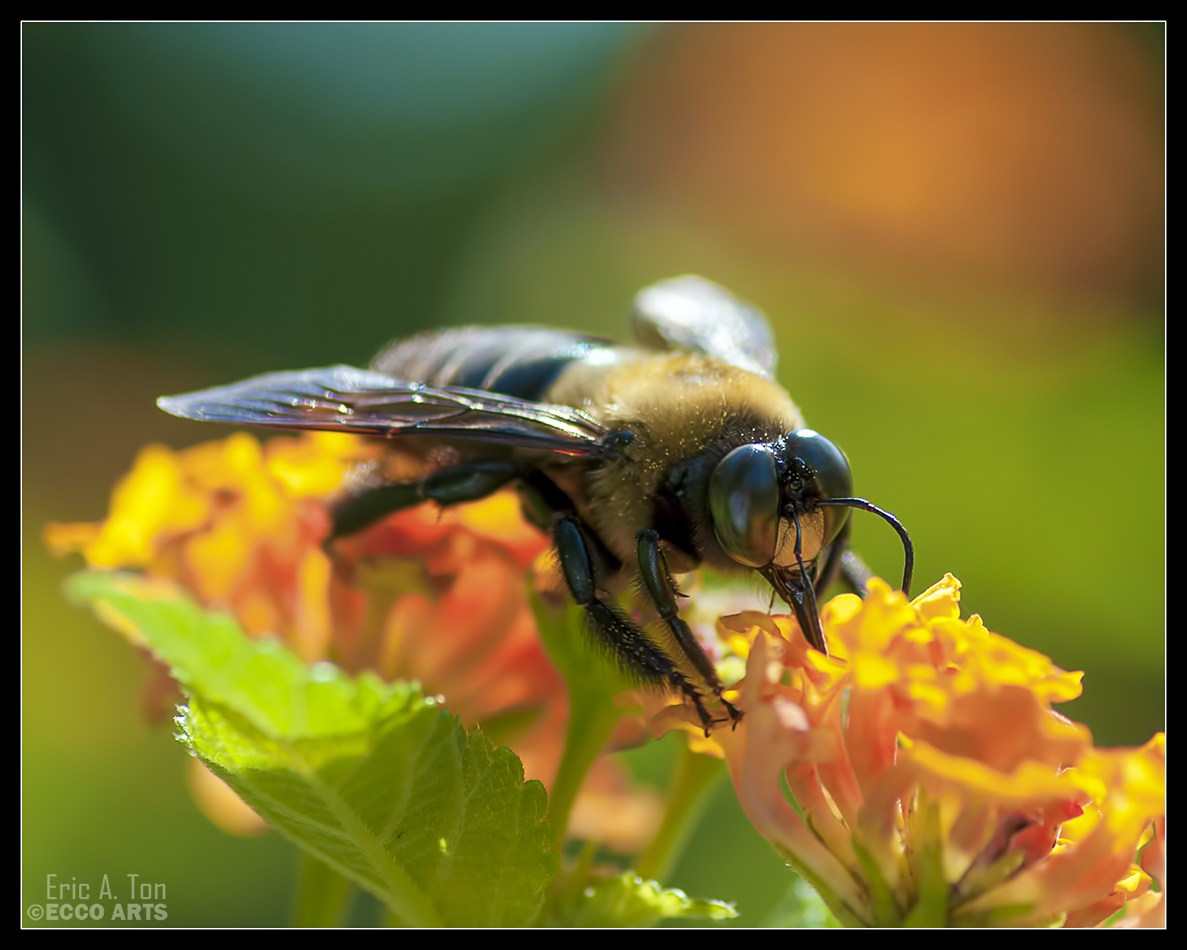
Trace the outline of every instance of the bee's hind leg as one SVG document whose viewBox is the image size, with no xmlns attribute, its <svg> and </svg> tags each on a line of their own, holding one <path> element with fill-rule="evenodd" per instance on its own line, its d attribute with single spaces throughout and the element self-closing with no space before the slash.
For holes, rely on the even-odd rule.
<svg viewBox="0 0 1187 950">
<path fill-rule="evenodd" d="M 326 542 L 355 533 L 397 511 L 429 501 L 445 506 L 480 500 L 494 493 L 516 478 L 520 471 L 511 461 L 480 460 L 461 463 L 435 472 L 417 481 L 384 485 L 367 489 L 338 503 L 332 510 L 332 530 Z"/>
<path fill-rule="evenodd" d="M 581 521 L 573 514 L 559 514 L 555 520 L 554 540 L 566 583 L 576 603 L 583 608 L 594 632 L 622 668 L 646 684 L 665 687 L 681 693 L 693 703 L 700 717 L 707 737 L 713 720 L 705 706 L 699 691 L 667 656 L 621 608 L 600 598 L 590 545 Z"/>
<path fill-rule="evenodd" d="M 721 697 L 724 687 L 717 675 L 713 663 L 685 621 L 679 617 L 676 596 L 676 586 L 668 571 L 659 546 L 660 536 L 655 530 L 648 528 L 640 531 L 636 535 L 639 571 L 646 592 L 687 658 L 725 707 L 734 724 L 741 718 L 741 712 L 733 705 Z"/>
</svg>

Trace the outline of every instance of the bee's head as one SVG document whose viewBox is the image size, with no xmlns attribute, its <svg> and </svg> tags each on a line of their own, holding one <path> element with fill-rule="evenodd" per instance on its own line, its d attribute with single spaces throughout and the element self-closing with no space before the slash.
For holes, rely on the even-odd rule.
<svg viewBox="0 0 1187 950">
<path fill-rule="evenodd" d="M 852 496 L 852 477 L 845 455 L 830 441 L 812 430 L 801 428 L 773 442 L 741 445 L 724 456 L 711 475 L 708 493 L 710 515 L 719 544 L 734 561 L 756 569 L 793 608 L 809 644 L 824 652 L 828 652 L 815 601 L 815 563 L 822 551 L 837 538 L 845 524 L 851 507 L 877 514 L 894 527 L 904 545 L 905 559 L 902 589 L 909 596 L 914 551 L 907 532 L 894 516 L 865 500 Z"/>
<path fill-rule="evenodd" d="M 834 443 L 812 430 L 800 428 L 774 442 L 742 445 L 728 453 L 716 467 L 709 482 L 708 501 L 715 534 L 724 551 L 735 561 L 758 570 L 772 566 L 789 569 L 814 560 L 822 549 L 836 538 L 848 516 L 848 507 L 822 506 L 821 501 L 852 496 L 852 477 L 846 457 Z M 797 533 L 800 539 L 799 558 L 795 552 Z"/>
</svg>

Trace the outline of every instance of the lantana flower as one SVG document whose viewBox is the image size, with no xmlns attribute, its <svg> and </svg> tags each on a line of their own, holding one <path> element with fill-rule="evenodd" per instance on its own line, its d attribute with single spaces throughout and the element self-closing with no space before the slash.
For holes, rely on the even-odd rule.
<svg viewBox="0 0 1187 950">
<path fill-rule="evenodd" d="M 277 636 L 308 662 L 330 659 L 354 674 L 368 668 L 388 679 L 416 679 L 428 693 L 441 695 L 469 729 L 479 725 L 494 741 L 513 747 L 527 776 L 551 785 L 563 751 L 568 704 L 563 683 L 540 642 L 524 582 L 536 561 L 547 562 L 548 539 L 523 521 L 516 494 L 504 491 L 480 502 L 441 509 L 431 503 L 392 514 L 366 530 L 322 546 L 330 528 L 329 503 L 351 478 L 380 466 L 401 465 L 378 445 L 348 434 L 318 433 L 260 441 L 243 433 L 177 452 L 158 445 L 147 446 L 113 492 L 108 518 L 99 523 L 48 525 L 45 539 L 55 553 L 81 552 L 92 569 L 130 568 L 180 584 L 206 608 L 229 610 L 251 636 Z M 606 759 L 598 763 L 574 812 L 574 829 L 619 852 L 639 848 L 658 823 L 658 799 L 653 793 L 631 788 L 622 770 Z M 248 816 L 219 805 L 219 789 L 205 771 L 189 778 L 195 797 L 216 823 L 235 833 L 255 830 Z M 145 704 L 152 718 L 168 718 L 180 695 L 164 667 L 157 664 L 145 689 Z"/>
<path fill-rule="evenodd" d="M 638 689 L 618 701 L 640 705 L 653 735 L 682 728 L 693 751 L 725 759 L 739 801 L 755 826 L 847 925 L 1095 925 L 1112 918 L 1128 925 L 1161 925 L 1165 916 L 1165 743 L 1161 733 L 1140 749 L 1096 750 L 1088 730 L 1052 708 L 1080 694 L 1080 677 L 959 614 L 959 583 L 949 576 L 911 602 L 875 579 L 868 598 L 837 597 L 821 611 L 829 655 L 811 649 L 793 619 L 719 604 L 695 588 L 686 616 L 719 666 L 742 720 L 723 723 L 706 738 L 698 713 L 679 696 Z M 524 580 L 556 585 L 546 538 L 523 521 L 513 492 L 443 510 L 427 505 L 393 514 L 366 530 L 323 547 L 330 525 L 328 504 L 353 473 L 373 471 L 392 479 L 393 457 L 374 443 L 338 433 L 259 441 L 242 434 L 180 452 L 149 446 L 114 492 L 108 519 L 98 524 L 48 526 L 46 539 L 56 552 L 80 551 L 93 568 L 133 568 L 183 585 L 206 607 L 231 611 L 249 634 L 278 636 L 308 662 L 330 659 L 352 672 L 371 669 L 388 678 L 414 678 L 444 697 L 451 711 L 516 750 L 527 776 L 551 783 L 562 755 L 569 698 L 539 639 Z M 642 804 L 604 759 L 574 809 L 572 829 L 625 851 L 637 848 L 658 819 L 655 802 Z M 150 694 L 164 705 L 168 680 L 162 669 Z"/>
<path fill-rule="evenodd" d="M 1081 674 L 1063 672 L 1045 657 L 985 629 L 979 617 L 959 618 L 959 582 L 948 576 L 912 602 L 875 578 L 866 601 L 847 595 L 832 600 L 822 615 L 830 656 L 810 649 L 793 619 L 748 612 L 719 620 L 720 635 L 746 656 L 746 675 L 734 688 L 745 717 L 737 729 L 714 732 L 744 811 L 780 854 L 815 887 L 842 921 L 867 925 L 916 924 L 1095 925 L 1147 893 L 1151 877 L 1135 864 L 1138 849 L 1165 818 L 1165 753 L 1161 733 L 1140 749 L 1094 750 L 1089 730 L 1056 712 L 1050 704 L 1079 696 Z M 1149 900 L 1139 906 L 1148 923 L 1158 920 L 1158 906 Z"/>
</svg>

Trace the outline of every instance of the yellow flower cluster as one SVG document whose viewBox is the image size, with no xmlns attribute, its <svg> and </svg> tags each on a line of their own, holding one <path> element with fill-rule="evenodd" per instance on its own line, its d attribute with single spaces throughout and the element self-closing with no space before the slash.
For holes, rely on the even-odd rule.
<svg viewBox="0 0 1187 950">
<path fill-rule="evenodd" d="M 1150 887 L 1150 875 L 1134 864 L 1138 849 L 1165 810 L 1165 754 L 1162 734 L 1140 749 L 1094 750 L 1088 729 L 1055 712 L 1049 704 L 1077 697 L 1081 674 L 1063 672 L 1045 657 L 985 629 L 979 617 L 959 619 L 959 584 L 951 575 L 911 602 L 876 579 L 865 602 L 847 595 L 833 600 L 821 614 L 831 655 L 811 650 L 792 619 L 748 613 L 719 620 L 722 637 L 747 654 L 746 677 L 735 687 L 746 718 L 736 732 L 717 732 L 739 799 L 755 825 L 790 863 L 823 893 L 840 916 L 856 923 L 1049 924 L 1094 925 L 1132 901 L 1135 916 L 1161 914 L 1161 892 L 1139 901 Z"/>
<path fill-rule="evenodd" d="M 793 619 L 751 611 L 715 619 L 717 636 L 746 674 L 725 696 L 744 711 L 742 722 L 705 738 L 696 712 L 673 696 L 639 694 L 653 733 L 686 728 L 692 747 L 726 758 L 739 801 L 757 828 L 847 923 L 1096 925 L 1125 907 L 1127 922 L 1158 925 L 1164 916 L 1165 830 L 1165 746 L 1161 734 L 1139 749 L 1095 750 L 1088 731 L 1051 708 L 1080 694 L 1080 674 L 1060 671 L 1048 658 L 987 630 L 978 617 L 960 619 L 958 582 L 949 576 L 912 602 L 875 580 L 869 598 L 837 597 L 821 613 L 830 655 L 811 650 Z M 563 685 L 542 649 L 525 595 L 525 577 L 547 557 L 547 539 L 523 522 L 512 493 L 442 511 L 428 505 L 393 514 L 371 528 L 326 547 L 331 499 L 353 468 L 387 464 L 391 458 L 373 443 L 340 433 L 258 441 L 244 434 L 179 452 L 148 446 L 114 492 L 109 517 L 99 524 L 49 525 L 46 540 L 57 553 L 80 551 L 94 568 L 133 567 L 182 585 L 207 606 L 230 610 L 251 635 L 278 635 L 309 661 L 332 659 L 353 671 L 370 667 L 388 678 L 419 678 L 469 724 L 499 730 L 522 758 L 527 774 L 550 781 L 560 757 L 567 706 Z M 598 800 L 614 801 L 622 782 L 605 781 Z"/>
<path fill-rule="evenodd" d="M 246 433 L 176 452 L 162 446 L 147 446 L 113 492 L 107 519 L 98 523 L 47 525 L 46 542 L 58 556 L 79 551 L 95 569 L 134 568 L 153 578 L 177 583 L 208 608 L 230 611 L 249 635 L 278 637 L 309 662 L 331 659 L 353 673 L 368 668 L 389 679 L 418 679 L 429 693 L 443 695 L 468 728 L 481 725 L 489 736 L 516 749 L 528 777 L 551 783 L 561 758 L 568 705 L 562 682 L 542 646 L 526 594 L 525 578 L 548 548 L 547 539 L 523 521 L 515 493 L 504 492 L 477 503 L 442 510 L 431 504 L 395 513 L 366 530 L 326 546 L 332 501 L 353 472 L 411 463 L 393 458 L 383 445 L 347 434 L 314 433 L 260 442 Z M 607 845 L 635 846 L 657 823 L 650 800 L 632 832 L 622 830 L 623 816 L 641 803 L 609 761 L 599 763 L 578 810 L 582 827 Z M 149 718 L 169 719 L 179 694 L 166 669 L 157 666 L 144 692 Z M 602 821 L 589 814 L 593 802 L 615 803 Z M 195 798 L 206 802 L 210 790 L 203 784 Z"/>
</svg>

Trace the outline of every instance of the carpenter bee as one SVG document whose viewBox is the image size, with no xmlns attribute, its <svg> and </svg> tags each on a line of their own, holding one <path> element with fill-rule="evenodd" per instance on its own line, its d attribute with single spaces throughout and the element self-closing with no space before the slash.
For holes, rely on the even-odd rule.
<svg viewBox="0 0 1187 950">
<path fill-rule="evenodd" d="M 445 446 L 447 460 L 416 480 L 366 486 L 336 504 L 330 540 L 359 531 L 389 513 L 430 500 L 444 506 L 482 499 L 512 483 L 518 484 L 526 517 L 551 535 L 565 583 L 596 638 L 639 682 L 680 694 L 695 706 L 707 734 L 714 722 L 702 691 L 711 692 L 735 723 L 741 713 L 727 701 L 711 661 L 680 614 L 673 575 L 705 565 L 720 571 L 757 571 L 792 608 L 810 645 L 826 651 L 816 600 L 840 575 L 859 592 L 868 574 L 847 550 L 850 507 L 878 513 L 900 533 L 907 557 L 902 589 L 909 591 L 913 559 L 909 536 L 894 517 L 853 494 L 848 459 L 830 440 L 808 428 L 788 394 L 774 379 L 776 357 L 771 330 L 763 314 L 702 277 L 684 276 L 652 285 L 637 296 L 632 320 L 637 345 L 629 348 L 595 336 L 538 327 L 467 328 L 427 332 L 384 348 L 366 371 L 346 366 L 267 374 L 228 386 L 158 400 L 161 409 L 184 418 L 287 429 L 320 429 L 402 440 L 428 459 L 428 446 Z M 670 637 L 665 647 L 648 635 L 612 596 L 623 579 L 634 576 Z"/>
</svg>

